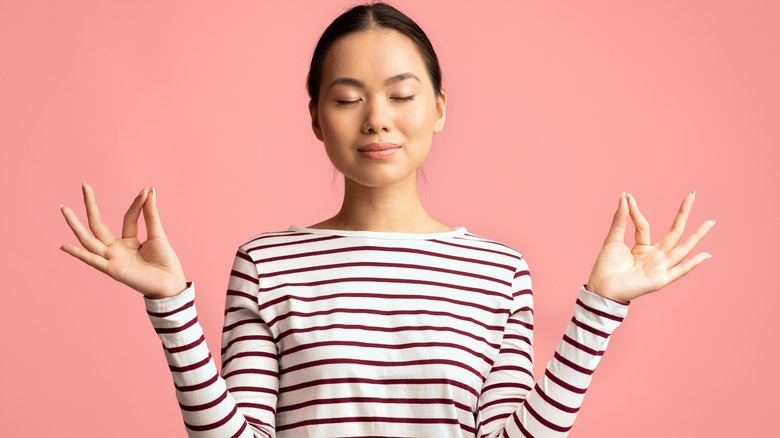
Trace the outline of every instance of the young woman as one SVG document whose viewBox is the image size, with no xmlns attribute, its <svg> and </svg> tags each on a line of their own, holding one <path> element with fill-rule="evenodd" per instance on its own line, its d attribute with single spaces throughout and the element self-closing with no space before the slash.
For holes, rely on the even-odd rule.
<svg viewBox="0 0 780 438">
<path fill-rule="evenodd" d="M 92 187 L 82 184 L 91 235 L 67 206 L 60 209 L 84 249 L 65 243 L 64 251 L 143 294 L 150 320 L 162 340 L 187 430 L 191 436 L 236 437 L 420 436 L 437 437 L 540 437 L 568 435 L 594 371 L 613 332 L 626 314 L 629 301 L 678 280 L 710 256 L 706 252 L 685 259 L 715 222 L 708 221 L 678 246 L 695 196 L 686 195 L 670 230 L 655 245 L 650 242 L 649 226 L 630 195 L 622 193 L 609 232 L 586 285 L 580 287 L 573 318 L 541 380 L 533 382 L 533 306 L 530 275 L 524 256 L 507 246 L 437 221 L 426 212 L 417 194 L 417 172 L 430 150 L 433 135 L 444 128 L 447 98 L 442 88 L 438 60 L 428 38 L 412 20 L 386 4 L 356 6 L 338 17 L 324 32 L 313 54 L 308 80 L 312 129 L 345 179 L 344 202 L 337 215 L 317 224 L 255 235 L 238 248 L 229 280 L 222 344 L 222 371 L 218 372 L 203 336 L 194 304 L 194 289 L 167 240 L 155 204 L 155 188 L 141 190 L 125 214 L 121 239 L 116 237 L 101 220 Z M 623 243 L 629 217 L 636 228 L 636 245 L 631 249 Z M 145 242 L 137 239 L 137 223 L 142 212 L 149 233 Z"/>
</svg>

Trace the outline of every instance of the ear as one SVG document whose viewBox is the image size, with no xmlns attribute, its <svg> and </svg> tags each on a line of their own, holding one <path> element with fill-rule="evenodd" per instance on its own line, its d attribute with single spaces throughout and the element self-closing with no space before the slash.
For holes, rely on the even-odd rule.
<svg viewBox="0 0 780 438">
<path fill-rule="evenodd" d="M 434 125 L 434 133 L 439 133 L 443 129 L 446 119 L 446 114 L 447 96 L 445 92 L 441 90 L 441 96 L 437 98 L 436 103 L 436 108 L 437 116 Z"/>
<path fill-rule="evenodd" d="M 312 129 L 315 135 L 320 141 L 324 141 L 323 139 L 322 130 L 319 122 L 317 105 L 312 103 L 311 99 L 308 106 L 311 118 L 311 123 Z"/>
</svg>

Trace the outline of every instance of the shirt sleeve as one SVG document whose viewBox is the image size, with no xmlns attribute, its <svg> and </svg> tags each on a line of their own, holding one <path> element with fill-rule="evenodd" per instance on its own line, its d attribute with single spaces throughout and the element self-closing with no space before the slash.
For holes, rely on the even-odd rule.
<svg viewBox="0 0 780 438">
<path fill-rule="evenodd" d="M 582 285 L 575 305 L 574 314 L 541 379 L 535 384 L 533 374 L 533 299 L 530 274 L 526 263 L 523 259 L 513 279 L 513 291 L 514 305 L 507 323 L 500 351 L 483 387 L 477 412 L 478 438 L 498 437 L 566 437 L 571 429 L 595 370 L 607 347 L 611 334 L 619 325 L 627 313 L 628 305 L 604 298 L 588 291 Z"/>
<path fill-rule="evenodd" d="M 173 379 L 176 393 L 187 432 L 189 437 L 274 437 L 274 421 L 278 384 L 278 367 L 276 346 L 266 324 L 258 315 L 258 273 L 255 263 L 243 249 L 239 248 L 231 270 L 226 298 L 225 318 L 222 336 L 222 369 L 220 375 L 206 343 L 202 329 L 199 323 L 194 301 L 195 295 L 194 282 L 188 282 L 185 290 L 176 296 L 162 299 L 145 299 L 147 313 L 154 328 L 161 340 Z"/>
</svg>

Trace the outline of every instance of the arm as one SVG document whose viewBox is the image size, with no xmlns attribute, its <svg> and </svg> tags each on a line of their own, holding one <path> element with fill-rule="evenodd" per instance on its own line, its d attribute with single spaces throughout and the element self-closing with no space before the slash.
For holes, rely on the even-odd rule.
<svg viewBox="0 0 780 438">
<path fill-rule="evenodd" d="M 185 290 L 178 295 L 162 299 L 144 299 L 150 320 L 161 340 L 173 379 L 184 422 L 190 437 L 273 437 L 276 399 L 278 384 L 276 349 L 267 326 L 257 313 L 257 272 L 254 262 L 243 249 L 239 249 L 233 264 L 228 287 L 222 341 L 222 371 L 220 376 L 205 341 L 194 304 L 194 285 L 190 282 Z"/>
<path fill-rule="evenodd" d="M 481 393 L 478 411 L 478 437 L 506 436 L 511 437 L 538 437 L 567 436 L 573 424 L 595 370 L 608 344 L 610 335 L 618 326 L 626 314 L 628 306 L 596 295 L 581 287 L 575 307 L 574 316 L 566 328 L 562 341 L 557 347 L 553 358 L 549 361 L 544 376 L 534 384 L 533 371 L 533 302 L 530 274 L 523 259 L 517 271 L 513 284 L 514 305 L 506 327 L 501 349 Z"/>
<path fill-rule="evenodd" d="M 532 387 L 533 354 L 531 349 L 533 329 L 533 309 L 530 278 L 524 261 L 516 273 L 513 286 L 514 308 L 507 324 L 501 350 L 483 389 L 478 414 L 481 436 L 530 437 L 566 436 L 571 428 L 593 374 L 604 353 L 612 333 L 622 321 L 631 300 L 660 289 L 684 276 L 709 257 L 709 253 L 700 253 L 686 260 L 687 256 L 714 225 L 714 220 L 705 222 L 678 246 L 696 195 L 694 191 L 685 197 L 671 227 L 655 245 L 651 245 L 649 224 L 640 211 L 633 197 L 623 192 L 609 231 L 591 272 L 588 284 L 580 289 L 573 320 L 567 326 L 564 336 L 540 381 Z M 630 249 L 624 242 L 627 222 L 630 217 L 635 228 L 635 245 Z"/>
</svg>

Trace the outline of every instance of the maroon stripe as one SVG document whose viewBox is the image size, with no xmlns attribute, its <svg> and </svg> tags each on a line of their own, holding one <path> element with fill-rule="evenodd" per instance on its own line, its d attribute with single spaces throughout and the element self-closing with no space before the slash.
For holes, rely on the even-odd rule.
<svg viewBox="0 0 780 438">
<path fill-rule="evenodd" d="M 245 420 L 237 432 L 230 437 L 232 438 L 238 438 L 241 436 L 248 426 L 248 424 Z M 266 432 L 262 431 L 267 437 L 270 437 Z"/>
<path fill-rule="evenodd" d="M 233 277 L 239 278 L 250 282 L 257 285 L 259 282 L 258 278 L 253 275 L 250 275 L 239 271 L 233 270 L 232 269 L 230 275 Z"/>
<path fill-rule="evenodd" d="M 163 312 L 153 312 L 148 310 L 146 311 L 148 315 L 160 318 L 164 318 L 175 314 L 194 306 L 194 301 L 190 301 L 179 307 L 171 311 Z"/>
<path fill-rule="evenodd" d="M 546 394 L 537 383 L 534 388 L 539 396 L 549 404 L 553 406 L 562 411 L 569 413 L 576 413 L 579 411 L 579 407 L 569 407 L 555 400 L 551 397 Z"/>
<path fill-rule="evenodd" d="M 185 426 L 189 429 L 195 431 L 203 431 L 212 430 L 217 428 L 225 424 L 232 419 L 237 412 L 237 407 L 235 405 L 229 414 L 223 418 L 215 422 L 203 425 L 196 426 L 188 423 L 185 420 Z"/>
<path fill-rule="evenodd" d="M 479 408 L 479 411 L 483 411 L 488 408 L 494 405 L 499 404 L 511 404 L 519 406 L 525 401 L 525 397 L 515 397 L 517 398 L 509 397 L 503 397 L 505 398 L 496 399 L 481 405 Z M 483 393 L 484 395 L 484 390 Z"/>
<path fill-rule="evenodd" d="M 545 372 L 545 376 L 553 382 L 557 384 L 557 385 L 574 393 L 581 394 L 585 394 L 587 388 L 582 388 L 576 387 L 564 381 L 553 374 L 547 369 Z"/>
<path fill-rule="evenodd" d="M 280 237 L 286 238 L 290 237 L 305 236 L 310 236 L 312 233 L 307 233 L 294 231 L 290 230 L 282 230 L 284 231 L 272 232 L 266 232 L 253 238 L 244 244 L 242 247 L 252 243 L 258 241 L 271 238 Z"/>
<path fill-rule="evenodd" d="M 525 428 L 521 423 L 517 414 L 517 412 L 516 412 L 514 413 L 513 413 L 512 417 L 516 426 L 521 433 L 527 438 L 534 438 L 534 436 L 528 431 Z M 508 434 L 506 434 L 507 436 L 508 438 Z"/>
<path fill-rule="evenodd" d="M 484 378 L 481 373 L 477 370 L 456 360 L 442 359 L 431 359 L 400 361 L 383 361 L 347 358 L 333 358 L 329 359 L 323 359 L 300 363 L 280 370 L 280 375 L 287 374 L 304 369 L 314 367 L 325 365 L 341 364 L 360 365 L 382 367 L 397 367 L 414 366 L 437 365 L 447 365 L 460 368 L 470 372 L 483 380 Z"/>
<path fill-rule="evenodd" d="M 274 248 L 304 244 L 314 243 L 344 238 L 342 236 L 332 235 L 328 235 L 330 236 L 316 237 L 305 239 L 290 241 L 283 242 L 279 243 L 256 246 L 248 248 L 247 252 L 250 253 L 254 251 L 263 250 Z M 303 236 L 307 234 L 299 234 Z M 283 237 L 290 237 L 287 235 Z"/>
<path fill-rule="evenodd" d="M 239 248 L 236 254 L 236 257 L 244 260 L 248 262 L 253 263 L 253 259 L 241 248 Z"/>
<path fill-rule="evenodd" d="M 167 352 L 173 354 L 178 353 L 192 349 L 198 346 L 203 343 L 205 339 L 204 335 L 201 335 L 197 340 L 191 343 L 182 346 L 176 347 L 164 347 Z"/>
<path fill-rule="evenodd" d="M 482 390 L 483 394 L 491 390 L 496 389 L 504 389 L 508 388 L 519 389 L 523 390 L 523 392 L 530 391 L 531 387 L 527 385 L 521 383 L 515 382 L 500 382 L 483 387 Z"/>
<path fill-rule="evenodd" d="M 514 334 L 509 333 L 504 335 L 504 340 L 509 339 L 518 340 L 523 342 L 531 346 L 532 344 L 531 340 L 527 337 L 515 334 Z"/>
<path fill-rule="evenodd" d="M 236 403 L 239 408 L 258 409 L 267 411 L 273 414 L 277 413 L 274 407 L 263 404 L 256 403 L 240 402 Z"/>
<path fill-rule="evenodd" d="M 586 346 L 576 341 L 568 336 L 569 335 L 564 334 L 563 339 L 565 342 L 571 345 L 580 350 L 595 356 L 603 356 L 604 352 L 603 350 L 596 350 Z"/>
<path fill-rule="evenodd" d="M 174 384 L 177 391 L 184 392 L 189 392 L 199 390 L 205 388 L 209 386 L 218 380 L 219 376 L 220 375 L 216 374 L 214 376 L 203 382 L 198 384 L 187 386 L 181 386 Z"/>
<path fill-rule="evenodd" d="M 444 254 L 435 252 L 403 247 L 361 246 L 338 248 L 300 253 L 288 254 L 254 261 L 256 264 L 273 262 L 298 258 L 335 254 L 347 252 L 375 251 L 384 252 L 392 252 L 416 254 L 476 264 L 495 267 L 511 271 L 515 271 L 512 266 L 487 261 L 483 260 Z"/>
<path fill-rule="evenodd" d="M 164 334 L 177 333 L 181 332 L 192 326 L 198 322 L 198 318 L 196 315 L 194 318 L 183 325 L 178 327 L 162 328 L 155 328 L 156 333 L 160 334 Z"/>
<path fill-rule="evenodd" d="M 169 365 L 169 370 L 173 372 L 186 372 L 195 370 L 206 365 L 211 361 L 212 357 L 211 353 L 209 352 L 206 358 L 194 363 L 184 366 L 179 367 L 171 365 Z"/>
<path fill-rule="evenodd" d="M 507 252 L 494 250 L 470 245 L 466 245 L 443 241 L 441 240 L 435 239 L 431 241 L 440 244 L 472 250 L 490 253 L 496 254 L 512 258 L 516 260 L 522 260 L 522 258 L 514 254 Z M 468 240 L 469 242 L 473 242 L 473 240 Z"/>
<path fill-rule="evenodd" d="M 266 375 L 274 378 L 278 378 L 278 373 L 270 370 L 262 369 L 258 369 L 245 368 L 239 369 L 224 374 L 222 378 L 227 379 L 236 375 L 247 374 Z M 224 367 L 223 370 L 224 373 Z"/>
<path fill-rule="evenodd" d="M 480 427 L 486 424 L 490 424 L 490 423 L 495 421 L 504 420 L 512 414 L 512 412 L 503 412 L 495 415 L 491 417 L 485 419 L 480 423 Z"/>
<path fill-rule="evenodd" d="M 314 271 L 335 269 L 357 267 L 371 267 L 394 268 L 440 272 L 460 276 L 475 278 L 498 283 L 509 287 L 511 283 L 494 277 L 478 274 L 472 272 L 449 269 L 434 266 L 403 263 L 375 262 L 362 262 L 352 262 L 321 265 L 309 265 L 287 270 L 279 271 L 265 272 L 259 275 L 260 278 L 270 278 L 283 275 L 296 274 Z"/>
<path fill-rule="evenodd" d="M 298 296 L 289 294 L 285 294 L 277 298 L 264 303 L 259 306 L 260 311 L 286 301 L 293 300 L 307 302 L 312 302 L 325 301 L 338 298 L 375 298 L 385 300 L 412 300 L 417 299 L 424 300 L 445 302 L 477 309 L 495 314 L 509 314 L 509 309 L 491 307 L 472 302 L 463 301 L 445 297 L 440 297 L 428 295 L 410 294 L 393 294 L 373 293 L 351 292 L 344 292 L 310 297 L 306 296 Z"/>
<path fill-rule="evenodd" d="M 400 315 L 420 315 L 443 316 L 474 324 L 490 331 L 503 331 L 504 327 L 497 325 L 488 325 L 476 319 L 448 312 L 424 310 L 391 310 L 361 309 L 339 308 L 334 308 L 325 310 L 312 312 L 302 312 L 292 311 L 279 315 L 267 323 L 270 328 L 277 324 L 277 323 L 293 316 L 301 318 L 305 318 L 342 313 L 348 314 L 365 315 L 395 316 Z"/>
<path fill-rule="evenodd" d="M 486 339 L 465 331 L 460 330 L 450 327 L 424 326 L 409 326 L 379 327 L 362 325 L 342 324 L 329 324 L 331 325 L 306 327 L 291 329 L 280 333 L 276 341 L 278 342 L 285 337 L 293 334 L 310 332 L 315 331 L 324 331 L 334 329 L 350 329 L 370 331 L 386 332 L 419 331 L 425 330 L 436 331 L 450 332 L 469 337 L 476 340 L 484 343 L 489 347 L 499 349 L 500 345 L 492 343 Z"/>
<path fill-rule="evenodd" d="M 502 348 L 499 353 L 500 354 L 513 354 L 522 356 L 526 358 L 529 362 L 533 363 L 533 359 L 530 353 L 522 350 L 510 348 Z"/>
<path fill-rule="evenodd" d="M 526 276 L 530 276 L 530 271 L 528 270 L 523 270 L 519 271 L 516 271 L 514 278 L 515 279 Z"/>
<path fill-rule="evenodd" d="M 408 284 L 416 284 L 430 286 L 441 287 L 447 290 L 455 289 L 503 298 L 508 298 L 506 294 L 490 290 L 459 285 L 425 280 L 402 278 L 364 277 L 347 277 L 340 278 L 297 283 L 282 283 L 269 287 L 263 288 L 259 288 L 258 293 L 269 292 L 286 287 L 311 287 L 332 284 L 356 282 L 379 283 L 385 284 L 389 283 Z"/>
<path fill-rule="evenodd" d="M 200 411 L 211 408 L 219 404 L 227 398 L 228 390 L 227 392 L 227 388 L 221 395 L 214 400 L 205 404 L 188 406 L 181 403 L 178 404 L 182 410 L 192 412 L 196 411 Z"/>
<path fill-rule="evenodd" d="M 278 396 L 278 392 L 276 390 L 269 388 L 250 386 L 231 386 L 229 389 L 231 393 L 245 392 L 258 393 L 263 393 L 270 394 L 274 396 Z"/>
<path fill-rule="evenodd" d="M 277 407 L 277 413 L 297 410 L 312 406 L 331 404 L 375 403 L 387 404 L 424 405 L 451 405 L 461 410 L 471 413 L 471 407 L 465 405 L 457 402 L 449 398 L 394 398 L 372 397 L 344 397 L 340 398 L 314 399 L 291 405 Z"/>
<path fill-rule="evenodd" d="M 407 424 L 459 424 L 458 419 L 444 418 L 406 418 L 384 417 L 371 416 L 369 417 L 345 417 L 325 418 L 306 420 L 294 423 L 284 424 L 283 425 L 277 424 L 276 431 L 287 430 L 313 425 L 328 424 L 355 423 L 384 423 Z"/>
<path fill-rule="evenodd" d="M 620 317 L 598 310 L 586 305 L 580 299 L 576 299 L 576 304 L 580 306 L 586 310 L 590 312 L 605 318 L 619 322 L 622 322 L 624 318 Z"/>
<path fill-rule="evenodd" d="M 238 342 L 251 341 L 259 341 L 263 342 L 272 343 L 274 339 L 270 336 L 264 335 L 247 335 L 243 336 L 239 336 L 232 339 L 221 349 L 221 353 L 224 357 L 225 354 L 231 346 Z"/>
<path fill-rule="evenodd" d="M 520 372 L 528 375 L 532 378 L 534 377 L 531 371 L 526 368 L 518 366 L 510 365 L 504 365 L 500 366 L 496 366 L 491 369 L 491 372 L 496 371 L 511 371 Z"/>
<path fill-rule="evenodd" d="M 530 331 L 533 331 L 534 327 L 533 324 L 511 318 L 507 320 L 507 325 L 510 324 L 515 324 L 523 326 L 525 328 Z"/>
<path fill-rule="evenodd" d="M 233 360 L 237 358 L 248 357 L 263 357 L 268 358 L 274 361 L 278 360 L 277 359 L 277 355 L 268 352 L 258 351 L 246 351 L 242 352 L 239 352 L 234 355 L 224 359 L 222 362 L 222 367 L 224 367 Z"/>
<path fill-rule="evenodd" d="M 584 323 L 577 320 L 576 317 L 572 317 L 571 321 L 574 325 L 603 338 L 608 338 L 609 334 L 598 330 Z"/>
<path fill-rule="evenodd" d="M 232 324 L 224 326 L 222 332 L 225 333 L 232 330 L 237 327 L 247 324 L 261 324 L 259 325 L 265 324 L 263 320 L 259 318 L 251 318 L 253 319 L 242 320 Z"/>
<path fill-rule="evenodd" d="M 257 304 L 257 297 L 248 293 L 240 291 L 229 289 L 228 288 L 226 295 L 228 296 L 244 298 L 248 300 L 253 304 L 256 306 Z M 227 313 L 227 309 L 226 312 L 224 313 Z"/>
<path fill-rule="evenodd" d="M 533 295 L 533 293 L 531 289 L 524 289 L 522 290 L 516 291 L 512 293 L 513 298 L 516 298 L 523 295 Z"/>
<path fill-rule="evenodd" d="M 587 375 L 592 375 L 594 371 L 587 368 L 581 366 L 567 359 L 562 356 L 557 352 L 554 353 L 554 358 L 565 365 L 566 365 L 570 368 Z"/>
<path fill-rule="evenodd" d="M 542 424 L 548 428 L 554 430 L 558 432 L 568 432 L 571 428 L 571 426 L 566 427 L 555 424 L 548 420 L 543 417 L 532 408 L 529 404 L 525 404 L 526 410 Z"/>
<path fill-rule="evenodd" d="M 324 341 L 312 343 L 300 344 L 294 347 L 287 349 L 283 352 L 283 357 L 304 350 L 328 346 L 345 346 L 373 348 L 397 350 L 428 347 L 443 347 L 457 349 L 464 351 L 476 357 L 482 359 L 487 365 L 492 365 L 493 361 L 483 354 L 474 351 L 462 345 L 453 343 L 441 342 L 420 342 L 400 344 L 386 344 L 372 343 L 353 341 Z"/>
<path fill-rule="evenodd" d="M 443 379 L 439 378 L 433 379 L 374 379 L 350 377 L 348 378 L 338 378 L 313 380 L 279 388 L 279 393 L 292 392 L 316 386 L 330 386 L 340 384 L 356 384 L 379 385 L 383 386 L 398 385 L 410 386 L 413 385 L 446 385 L 455 387 L 466 391 L 472 394 L 476 398 L 481 394 L 476 389 L 461 382 L 449 379 Z"/>
</svg>

